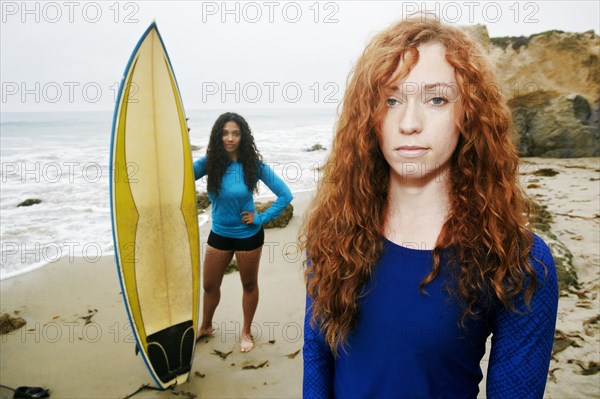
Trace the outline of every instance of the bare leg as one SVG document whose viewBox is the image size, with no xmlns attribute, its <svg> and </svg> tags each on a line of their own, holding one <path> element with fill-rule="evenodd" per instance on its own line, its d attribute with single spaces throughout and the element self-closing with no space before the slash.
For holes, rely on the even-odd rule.
<svg viewBox="0 0 600 399">
<path fill-rule="evenodd" d="M 253 342 L 251 334 L 251 326 L 258 303 L 259 296 L 258 281 L 258 271 L 262 249 L 262 245 L 261 247 L 251 251 L 236 251 L 236 257 L 238 261 L 240 276 L 243 287 L 243 293 L 242 304 L 244 320 L 242 329 L 240 349 L 243 352 L 249 352 L 253 347 Z"/>
<path fill-rule="evenodd" d="M 212 324 L 213 315 L 220 300 L 220 288 L 226 267 L 230 262 L 233 256 L 234 251 L 225 251 L 217 249 L 211 246 L 207 245 L 204 261 L 203 278 L 203 316 L 201 325 L 198 333 L 198 337 L 212 334 L 214 331 Z"/>
</svg>

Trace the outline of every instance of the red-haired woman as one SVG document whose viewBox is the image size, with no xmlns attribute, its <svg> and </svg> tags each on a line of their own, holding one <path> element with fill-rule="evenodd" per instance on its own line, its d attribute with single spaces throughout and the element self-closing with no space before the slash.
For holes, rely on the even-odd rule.
<svg viewBox="0 0 600 399">
<path fill-rule="evenodd" d="M 486 349 L 486 340 L 491 333 L 491 350 L 487 372 L 487 398 L 542 398 L 545 386 L 554 335 L 558 293 L 555 265 L 547 245 L 528 228 L 526 200 L 518 184 L 518 156 L 513 142 L 511 117 L 491 69 L 477 44 L 462 31 L 429 19 L 403 20 L 373 38 L 356 64 L 344 97 L 331 154 L 300 238 L 308 254 L 304 357 L 304 397 L 314 398 L 477 398 L 482 374 L 480 363 Z"/>
</svg>

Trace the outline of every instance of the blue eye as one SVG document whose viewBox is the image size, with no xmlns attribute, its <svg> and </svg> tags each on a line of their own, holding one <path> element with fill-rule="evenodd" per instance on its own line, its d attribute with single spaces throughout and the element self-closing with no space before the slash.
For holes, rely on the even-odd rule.
<svg viewBox="0 0 600 399">
<path fill-rule="evenodd" d="M 430 100 L 434 106 L 440 106 L 446 104 L 447 100 L 441 97 L 435 97 Z"/>
<path fill-rule="evenodd" d="M 397 105 L 399 103 L 398 100 L 397 100 L 393 98 L 389 98 L 386 100 L 386 104 L 391 107 Z"/>
</svg>

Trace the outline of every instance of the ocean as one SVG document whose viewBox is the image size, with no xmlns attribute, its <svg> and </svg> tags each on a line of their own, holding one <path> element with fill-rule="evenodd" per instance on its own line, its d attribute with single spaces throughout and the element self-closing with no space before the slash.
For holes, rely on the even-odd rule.
<svg viewBox="0 0 600 399">
<path fill-rule="evenodd" d="M 109 168 L 112 112 L 92 112 L 18 113 L 0 113 L 0 258 L 0 280 L 27 272 L 57 261 L 62 257 L 84 257 L 87 262 L 98 261 L 100 257 L 114 254 L 109 191 Z M 255 109 L 240 113 L 248 121 L 263 159 L 287 182 L 293 193 L 315 188 L 319 176 L 318 168 L 324 164 L 332 139 L 336 109 Z M 200 148 L 192 153 L 194 160 L 204 155 L 212 125 L 221 112 L 213 110 L 188 110 L 191 143 Z M 40 199 L 40 203 L 30 206 L 17 206 L 26 199 Z M 270 191 L 261 183 L 257 198 L 269 196 Z M 196 182 L 196 190 L 205 191 L 205 183 L 202 178 Z M 316 144 L 321 144 L 326 150 L 306 151 Z M 205 223 L 209 217 L 200 215 L 199 224 Z"/>
</svg>

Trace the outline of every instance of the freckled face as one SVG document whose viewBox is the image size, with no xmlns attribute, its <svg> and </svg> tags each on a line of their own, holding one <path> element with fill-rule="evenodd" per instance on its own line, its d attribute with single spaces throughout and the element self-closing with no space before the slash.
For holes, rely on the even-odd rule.
<svg viewBox="0 0 600 399">
<path fill-rule="evenodd" d="M 422 44 L 418 47 L 419 59 L 405 78 L 390 90 L 387 100 L 388 109 L 382 124 L 380 143 L 383 155 L 390 166 L 391 178 L 399 177 L 404 181 L 429 175 L 443 173 L 449 170 L 451 157 L 457 145 L 459 133 L 454 121 L 455 109 L 458 104 L 458 91 L 453 68 L 445 59 L 446 49 L 441 43 L 435 41 Z"/>
<path fill-rule="evenodd" d="M 241 139 L 241 132 L 240 128 L 236 122 L 232 121 L 228 121 L 223 127 L 222 136 L 223 144 L 225 150 L 233 160 L 237 158 L 237 152 L 239 148 Z"/>
</svg>

